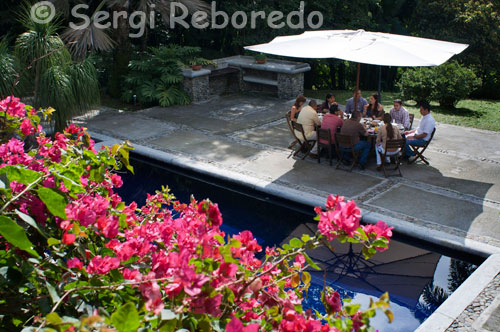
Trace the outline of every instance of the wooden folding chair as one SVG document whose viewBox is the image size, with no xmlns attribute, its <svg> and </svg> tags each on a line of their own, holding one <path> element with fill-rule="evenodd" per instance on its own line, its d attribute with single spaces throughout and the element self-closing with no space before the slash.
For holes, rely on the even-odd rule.
<svg viewBox="0 0 500 332">
<path fill-rule="evenodd" d="M 424 146 L 419 146 L 409 145 L 411 149 L 415 152 L 416 156 L 417 157 L 412 160 L 408 160 L 408 164 L 412 164 L 414 162 L 418 159 L 421 159 L 426 165 L 430 165 L 427 159 L 423 156 L 424 151 L 426 150 L 432 140 L 436 130 L 436 128 L 435 127 L 433 131 L 432 131 L 430 139 L 428 140 Z"/>
<path fill-rule="evenodd" d="M 408 129 L 409 130 L 413 129 L 412 128 L 413 123 L 415 115 L 411 113 L 409 114 L 410 126 Z"/>
<path fill-rule="evenodd" d="M 318 157 L 318 163 L 320 163 L 321 146 L 322 147 L 326 147 L 328 151 L 328 154 L 330 166 L 332 166 L 332 161 L 333 157 L 332 152 L 332 146 L 331 133 L 330 129 L 325 129 L 317 128 L 317 135 Z M 326 141 L 327 142 L 322 142 L 322 141 Z"/>
<path fill-rule="evenodd" d="M 380 154 L 382 159 L 382 169 L 386 178 L 387 176 L 386 169 L 384 165 L 387 157 L 389 157 L 395 161 L 396 167 L 392 170 L 397 170 L 400 176 L 402 177 L 401 168 L 400 170 L 400 165 L 404 156 L 404 153 L 406 145 L 406 139 L 399 139 L 397 140 L 388 140 L 386 143 L 386 147 L 384 151 L 384 154 Z M 398 153 L 396 154 L 387 155 L 388 150 L 394 150 L 399 149 Z"/>
<path fill-rule="evenodd" d="M 359 156 L 359 150 L 354 152 L 354 137 L 337 133 L 335 135 L 335 141 L 338 158 L 338 161 L 335 169 L 339 169 L 339 166 L 343 163 L 344 159 L 344 152 L 351 150 L 353 157 L 353 161 L 348 171 L 351 172 L 354 167 L 357 163 Z"/>
<path fill-rule="evenodd" d="M 298 155 L 302 150 L 305 154 L 302 158 L 303 161 L 310 153 L 316 143 L 316 139 L 313 140 L 307 139 L 302 125 L 294 121 L 291 122 L 292 127 L 294 130 L 294 135 L 298 142 L 300 146 L 295 152 L 293 155 L 294 156 Z M 296 132 L 299 132 L 299 135 L 297 136 Z"/>
<path fill-rule="evenodd" d="M 295 145 L 299 143 L 299 142 L 296 136 L 293 128 L 291 123 L 293 122 L 291 118 L 291 111 L 288 111 L 286 114 L 286 119 L 288 127 L 291 132 L 294 139 L 294 140 L 288 147 L 288 149 L 292 149 Z"/>
</svg>

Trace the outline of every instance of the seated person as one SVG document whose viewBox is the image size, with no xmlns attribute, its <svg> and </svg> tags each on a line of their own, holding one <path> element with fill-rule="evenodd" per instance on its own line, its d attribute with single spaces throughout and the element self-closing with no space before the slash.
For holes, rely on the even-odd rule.
<svg viewBox="0 0 500 332">
<path fill-rule="evenodd" d="M 354 90 L 353 93 L 353 98 L 348 99 L 346 103 L 345 112 L 347 114 L 352 114 L 354 110 L 354 98 L 357 98 L 357 102 L 356 109 L 357 111 L 362 112 L 364 109 L 365 105 L 369 104 L 368 103 L 362 96 L 361 94 L 361 90 Z"/>
<path fill-rule="evenodd" d="M 308 106 L 303 107 L 299 114 L 297 122 L 303 126 L 305 137 L 308 140 L 316 140 L 317 138 L 316 126 L 320 126 L 321 122 L 316 111 L 317 107 L 317 101 L 311 100 Z M 317 144 L 315 144 L 311 154 L 311 158 L 317 158 Z M 296 136 L 301 140 L 303 139 L 302 134 L 299 132 L 295 131 Z"/>
<path fill-rule="evenodd" d="M 402 106 L 402 102 L 399 98 L 393 101 L 395 102 L 392 109 L 391 107 L 390 114 L 395 123 L 403 125 L 403 127 L 407 130 L 409 129 L 411 124 L 410 123 L 409 112 Z"/>
<path fill-rule="evenodd" d="M 369 104 L 367 104 L 364 108 L 363 113 L 363 117 L 368 117 L 373 119 L 374 120 L 383 120 L 384 111 L 383 107 L 378 101 L 378 94 L 372 94 L 369 99 Z"/>
<path fill-rule="evenodd" d="M 370 142 L 360 140 L 360 136 L 367 136 L 367 131 L 364 126 L 360 123 L 361 117 L 361 113 L 358 111 L 353 111 L 351 118 L 345 121 L 341 129 L 341 134 L 354 137 L 354 151 L 362 151 L 358 161 L 358 166 L 362 171 L 365 167 L 367 160 L 371 147 Z"/>
<path fill-rule="evenodd" d="M 335 142 L 335 135 L 342 126 L 344 124 L 344 120 L 342 118 L 343 111 L 338 108 L 338 105 L 334 104 L 330 108 L 328 113 L 324 115 L 321 125 L 321 129 L 330 129 L 331 139 L 333 145 Z M 321 143 L 327 144 L 327 141 L 322 141 Z"/>
<path fill-rule="evenodd" d="M 296 100 L 291 109 L 291 119 L 292 121 L 296 121 L 298 117 L 298 115 L 302 107 L 305 103 L 306 102 L 306 98 L 304 96 L 300 96 L 296 98 Z"/>
<path fill-rule="evenodd" d="M 377 137 L 376 142 L 376 146 L 377 170 L 381 170 L 382 163 L 381 156 L 383 156 L 385 152 L 387 140 L 391 140 L 402 139 L 401 133 L 399 131 L 396 127 L 392 125 L 392 118 L 390 114 L 384 114 L 383 119 L 384 125 L 380 126 Z M 399 149 L 393 149 L 387 151 L 386 156 L 386 162 L 389 162 L 389 156 L 396 155 L 400 152 Z"/>
<path fill-rule="evenodd" d="M 425 146 L 430 139 L 432 133 L 435 128 L 435 121 L 430 112 L 430 106 L 428 102 L 425 101 L 420 104 L 420 112 L 422 116 L 419 127 L 415 130 L 405 132 L 406 140 L 406 144 L 405 157 L 411 157 L 416 155 L 414 151 L 410 147 L 410 145 L 417 146 Z"/>
<path fill-rule="evenodd" d="M 338 106 L 337 102 L 335 100 L 335 95 L 328 93 L 326 96 L 325 101 L 321 106 L 319 110 L 320 112 L 328 114 L 330 110 L 331 106 L 336 105 Z"/>
</svg>

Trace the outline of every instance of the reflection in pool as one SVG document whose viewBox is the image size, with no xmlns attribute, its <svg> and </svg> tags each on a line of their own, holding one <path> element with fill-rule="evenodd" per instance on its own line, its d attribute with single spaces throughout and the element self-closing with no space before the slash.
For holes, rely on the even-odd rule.
<svg viewBox="0 0 500 332">
<path fill-rule="evenodd" d="M 370 261 L 365 261 L 360 254 L 360 246 L 332 242 L 335 250 L 320 248 L 308 254 L 326 270 L 326 280 L 324 271 L 311 271 L 312 283 L 305 306 L 324 312 L 323 306 L 320 301 L 320 293 L 325 283 L 338 291 L 344 297 L 353 298 L 354 302 L 368 307 L 370 297 L 378 297 L 386 291 L 390 293 L 391 307 L 395 318 L 393 324 L 388 324 L 386 316 L 380 313 L 372 320 L 374 327 L 385 332 L 397 331 L 401 332 L 412 331 L 426 319 L 467 277 L 476 266 L 421 248 L 425 245 L 406 238 L 402 243 L 396 234 L 391 241 L 389 250 L 376 254 Z M 164 185 L 168 185 L 179 200 L 188 202 L 191 194 L 198 200 L 209 198 L 218 204 L 224 219 L 222 230 L 229 234 L 236 234 L 243 230 L 250 230 L 263 247 L 278 245 L 306 233 L 312 234 L 316 231 L 313 209 L 242 188 L 230 183 L 212 182 L 208 178 L 150 160 L 132 158 L 132 162 L 136 175 L 123 174 L 124 186 L 117 192 L 128 202 L 135 201 L 139 204 L 143 204 L 147 193 L 153 193 Z"/>
</svg>

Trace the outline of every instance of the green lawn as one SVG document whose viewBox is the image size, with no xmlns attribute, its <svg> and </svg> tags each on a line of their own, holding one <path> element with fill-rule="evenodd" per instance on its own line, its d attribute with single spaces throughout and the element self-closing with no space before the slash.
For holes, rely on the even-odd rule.
<svg viewBox="0 0 500 332">
<path fill-rule="evenodd" d="M 477 100 L 467 99 L 459 102 L 455 110 L 442 109 L 438 103 L 431 103 L 433 116 L 438 122 L 500 132 L 500 101 L 486 100 Z M 390 92 L 382 92 L 382 103 L 385 110 L 389 110 L 392 106 L 392 101 L 400 97 L 398 93 Z M 332 91 L 336 96 L 337 102 L 344 105 L 346 100 L 352 97 L 352 91 L 341 90 L 343 91 Z M 320 99 L 324 99 L 325 95 L 331 91 L 323 90 L 306 90 L 306 96 Z M 410 113 L 414 113 L 418 119 L 420 114 L 418 109 L 413 101 L 403 103 L 405 107 Z M 376 91 L 362 91 L 364 98 L 368 99 L 369 95 Z"/>
</svg>

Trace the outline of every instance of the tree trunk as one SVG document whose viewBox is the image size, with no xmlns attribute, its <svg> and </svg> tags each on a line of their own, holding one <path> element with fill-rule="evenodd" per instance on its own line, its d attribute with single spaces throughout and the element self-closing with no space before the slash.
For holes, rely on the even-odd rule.
<svg viewBox="0 0 500 332">
<path fill-rule="evenodd" d="M 338 66 L 338 89 L 340 90 L 344 90 L 346 89 L 345 80 L 345 63 L 342 61 L 341 61 Z"/>
<path fill-rule="evenodd" d="M 337 89 L 338 87 L 338 82 L 336 76 L 336 66 L 334 60 L 330 59 L 329 58 L 328 63 L 330 71 L 330 76 L 331 84 L 330 88 L 333 89 Z"/>
<path fill-rule="evenodd" d="M 131 45 L 129 36 L 130 30 L 128 20 L 121 16 L 118 19 L 117 29 L 114 30 L 114 38 L 117 44 L 113 53 L 113 62 L 108 91 L 111 96 L 118 99 L 121 95 L 121 84 L 125 75 L 127 74 L 131 53 Z M 114 7 L 113 10 L 118 12 L 123 11 L 128 12 L 128 9 L 124 7 Z"/>
</svg>

